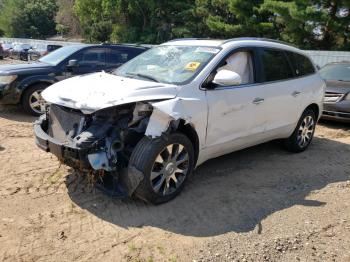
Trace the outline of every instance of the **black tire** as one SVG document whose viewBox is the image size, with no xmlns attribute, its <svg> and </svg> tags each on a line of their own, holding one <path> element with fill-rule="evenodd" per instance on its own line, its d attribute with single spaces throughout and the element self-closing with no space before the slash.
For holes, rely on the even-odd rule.
<svg viewBox="0 0 350 262">
<path fill-rule="evenodd" d="M 28 55 L 25 53 L 21 53 L 19 56 L 20 60 L 24 61 L 28 61 Z"/>
<path fill-rule="evenodd" d="M 296 153 L 299 153 L 305 151 L 308 147 L 312 141 L 314 134 L 317 121 L 315 112 L 311 109 L 306 109 L 303 113 L 293 133 L 289 138 L 285 140 L 285 145 L 288 151 Z M 309 131 L 305 133 L 311 133 L 310 134 L 310 139 L 305 139 L 305 144 L 302 144 L 301 141 L 302 140 L 301 135 L 304 134 L 300 129 L 303 129 L 304 121 L 306 121 L 306 119 L 310 119 L 311 117 L 313 122 L 312 130 L 308 129 Z"/>
<path fill-rule="evenodd" d="M 22 99 L 22 105 L 25 111 L 26 112 L 34 116 L 39 116 L 44 113 L 43 112 L 39 112 L 33 109 L 30 102 L 32 95 L 36 92 L 37 92 L 41 93 L 44 89 L 48 87 L 48 85 L 43 83 L 39 83 L 34 85 L 33 85 L 26 89 L 23 94 Z"/>
<path fill-rule="evenodd" d="M 194 163 L 194 152 L 192 144 L 188 137 L 181 133 L 173 133 L 157 139 L 152 139 L 145 137 L 137 144 L 131 156 L 129 163 L 129 167 L 133 167 L 140 171 L 144 174 L 144 178 L 140 183 L 134 193 L 134 196 L 149 203 L 158 204 L 167 202 L 176 197 L 182 190 L 188 178 L 193 171 Z M 151 181 L 151 174 L 157 164 L 163 166 L 162 170 L 167 170 L 165 166 L 156 161 L 157 157 L 166 150 L 167 147 L 173 145 L 178 146 L 178 149 L 172 147 L 172 155 L 176 155 L 176 151 L 182 150 L 183 155 L 186 156 L 185 170 L 187 170 L 185 176 L 180 173 L 177 178 L 175 170 L 173 174 L 178 182 L 180 175 L 182 182 L 177 186 L 176 182 L 168 178 L 170 182 L 168 183 L 163 179 L 163 175 L 159 176 L 159 181 L 164 181 L 157 184 L 164 184 L 163 190 L 161 185 L 159 191 L 164 191 L 158 193 L 154 190 L 154 186 L 153 182 L 156 178 Z M 172 185 L 174 192 L 166 194 L 164 193 L 166 188 L 170 188 Z M 172 167 L 171 171 L 180 166 L 180 165 Z M 184 149 L 180 149 L 179 145 L 183 145 Z M 172 183 L 171 186 L 166 186 Z M 170 177 L 170 174 L 166 175 Z"/>
</svg>

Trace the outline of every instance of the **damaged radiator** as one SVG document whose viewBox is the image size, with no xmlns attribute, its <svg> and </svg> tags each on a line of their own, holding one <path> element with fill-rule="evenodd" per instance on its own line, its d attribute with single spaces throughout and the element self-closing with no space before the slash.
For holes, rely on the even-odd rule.
<svg viewBox="0 0 350 262">
<path fill-rule="evenodd" d="M 85 118 L 83 114 L 78 112 L 55 105 L 51 105 L 49 115 L 49 127 L 48 132 L 50 136 L 54 138 L 63 143 L 67 143 L 73 140 L 81 131 L 85 121 Z"/>
</svg>

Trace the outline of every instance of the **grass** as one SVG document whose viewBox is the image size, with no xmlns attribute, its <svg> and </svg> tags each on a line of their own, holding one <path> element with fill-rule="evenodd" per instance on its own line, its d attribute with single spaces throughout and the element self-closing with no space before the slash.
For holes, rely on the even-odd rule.
<svg viewBox="0 0 350 262">
<path fill-rule="evenodd" d="M 164 247 L 161 246 L 157 246 L 157 248 L 160 254 L 162 255 L 166 254 L 165 253 Z"/>
<path fill-rule="evenodd" d="M 56 184 L 64 174 L 62 170 L 59 168 L 58 168 L 48 177 L 48 181 L 52 184 Z"/>
</svg>

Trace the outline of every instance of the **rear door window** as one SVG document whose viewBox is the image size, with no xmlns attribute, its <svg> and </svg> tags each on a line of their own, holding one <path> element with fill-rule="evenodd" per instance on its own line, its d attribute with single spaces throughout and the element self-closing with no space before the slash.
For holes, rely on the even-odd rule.
<svg viewBox="0 0 350 262">
<path fill-rule="evenodd" d="M 306 57 L 300 54 L 295 53 L 291 52 L 287 52 L 287 54 L 292 64 L 296 76 L 300 77 L 301 76 L 309 75 L 315 73 L 315 69 L 311 61 Z"/>
<path fill-rule="evenodd" d="M 294 77 L 293 71 L 288 60 L 286 55 L 284 51 L 277 50 L 271 49 L 262 49 L 260 53 L 260 57 L 262 65 L 262 71 L 264 75 L 263 79 L 267 82 L 283 80 L 289 79 Z"/>
</svg>

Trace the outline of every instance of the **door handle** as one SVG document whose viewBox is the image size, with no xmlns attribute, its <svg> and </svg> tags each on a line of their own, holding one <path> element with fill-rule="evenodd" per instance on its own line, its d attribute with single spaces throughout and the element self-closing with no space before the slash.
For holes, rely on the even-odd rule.
<svg viewBox="0 0 350 262">
<path fill-rule="evenodd" d="M 255 98 L 253 101 L 253 103 L 257 105 L 262 103 L 266 100 L 265 99 L 261 98 Z"/>
<path fill-rule="evenodd" d="M 296 97 L 300 95 L 302 93 L 298 91 L 294 91 L 292 94 L 293 97 Z"/>
</svg>

